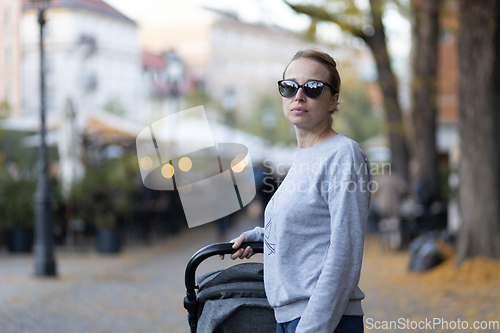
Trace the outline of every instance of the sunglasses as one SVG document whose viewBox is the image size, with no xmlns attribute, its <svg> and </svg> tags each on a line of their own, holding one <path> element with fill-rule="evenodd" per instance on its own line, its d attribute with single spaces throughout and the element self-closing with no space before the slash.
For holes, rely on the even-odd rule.
<svg viewBox="0 0 500 333">
<path fill-rule="evenodd" d="M 278 86 L 279 92 L 283 97 L 288 98 L 295 96 L 299 89 L 302 88 L 306 96 L 310 98 L 317 98 L 321 96 L 325 90 L 325 86 L 328 86 L 336 94 L 336 90 L 328 83 L 323 81 L 317 80 L 310 80 L 301 85 L 296 82 L 292 80 L 278 80 Z"/>
</svg>

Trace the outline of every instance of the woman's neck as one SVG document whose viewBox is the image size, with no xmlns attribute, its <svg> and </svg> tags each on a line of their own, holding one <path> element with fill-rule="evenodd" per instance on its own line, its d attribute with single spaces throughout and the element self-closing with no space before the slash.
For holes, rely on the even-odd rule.
<svg viewBox="0 0 500 333">
<path fill-rule="evenodd" d="M 303 129 L 296 127 L 295 128 L 298 146 L 300 148 L 307 148 L 328 140 L 334 137 L 337 133 L 331 128 L 330 124 L 326 124 L 326 126 L 323 126 L 321 129 L 312 131 Z"/>
</svg>

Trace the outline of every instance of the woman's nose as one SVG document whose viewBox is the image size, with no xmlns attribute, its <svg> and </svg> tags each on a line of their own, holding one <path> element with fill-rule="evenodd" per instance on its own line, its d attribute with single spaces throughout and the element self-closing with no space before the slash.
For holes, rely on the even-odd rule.
<svg viewBox="0 0 500 333">
<path fill-rule="evenodd" d="M 303 100 L 301 101 L 305 100 L 306 95 L 305 94 L 302 87 L 299 87 L 299 88 L 295 96 L 295 100 L 297 101 L 299 100 Z"/>
</svg>

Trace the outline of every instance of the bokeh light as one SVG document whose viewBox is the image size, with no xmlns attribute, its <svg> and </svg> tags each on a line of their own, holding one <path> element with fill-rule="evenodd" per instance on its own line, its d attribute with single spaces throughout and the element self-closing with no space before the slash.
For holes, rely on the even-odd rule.
<svg viewBox="0 0 500 333">
<path fill-rule="evenodd" d="M 170 164 L 166 164 L 162 167 L 161 172 L 162 176 L 166 178 L 172 178 L 172 177 L 174 174 L 174 169 L 172 165 Z"/>
<path fill-rule="evenodd" d="M 233 171 L 234 172 L 239 173 L 243 171 L 245 167 L 245 165 L 244 160 L 243 160 L 236 158 L 232 160 L 231 164 L 231 168 Z"/>
<path fill-rule="evenodd" d="M 189 171 L 192 167 L 192 160 L 188 157 L 182 157 L 179 161 L 178 163 L 180 170 L 185 172 Z"/>
<path fill-rule="evenodd" d="M 144 170 L 148 170 L 152 168 L 153 163 L 152 159 L 148 156 L 144 156 L 141 160 L 140 163 L 140 167 Z"/>
<path fill-rule="evenodd" d="M 249 160 L 247 155 L 243 154 L 238 154 L 235 158 L 234 160 L 239 162 L 240 161 L 242 162 L 244 167 L 246 167 L 248 164 Z"/>
</svg>

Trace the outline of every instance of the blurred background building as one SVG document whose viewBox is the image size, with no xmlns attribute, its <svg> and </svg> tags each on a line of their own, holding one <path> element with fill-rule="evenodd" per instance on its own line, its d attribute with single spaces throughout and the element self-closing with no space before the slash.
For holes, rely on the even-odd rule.
<svg viewBox="0 0 500 333">
<path fill-rule="evenodd" d="M 281 103 L 276 91 L 276 82 L 291 57 L 297 50 L 312 47 L 328 51 L 341 61 L 351 59 L 356 52 L 346 46 L 331 46 L 305 39 L 303 35 L 277 26 L 241 21 L 235 13 L 190 4 L 178 19 L 167 19 L 160 25 L 138 24 L 104 1 L 90 0 L 53 0 L 51 7 L 47 12 L 47 24 L 45 28 L 45 52 L 46 92 L 49 129 L 57 129 L 57 123 L 52 125 L 51 119 L 60 118 L 68 97 L 73 101 L 77 114 L 97 113 L 104 111 L 144 125 L 185 108 L 202 104 L 211 118 L 234 128 L 244 123 L 253 134 L 266 136 L 274 141 L 285 141 L 293 136 L 285 123 L 280 123 Z M 2 0 L 4 20 L 1 30 L 4 49 L 0 70 L 7 71 L 0 79 L 0 99 L 13 118 L 36 118 L 39 105 L 39 34 L 35 10 L 29 8 L 29 0 Z M 277 126 L 285 135 L 272 135 L 271 126 Z"/>
<path fill-rule="evenodd" d="M 138 38 L 138 28 L 135 22 L 102 1 L 86 0 L 55 0 L 47 12 L 47 24 L 45 28 L 46 54 L 46 65 L 47 107 L 48 113 L 61 112 L 67 98 L 72 98 L 78 109 L 92 109 L 105 110 L 137 121 L 141 120 L 141 110 L 144 99 L 144 89 L 141 83 L 141 50 Z M 35 11 L 26 6 L 21 21 L 22 68 L 23 86 L 22 95 L 23 106 L 21 115 L 29 115 L 37 112 L 39 104 L 39 82 L 37 74 L 39 70 L 39 33 Z"/>
<path fill-rule="evenodd" d="M 22 4 L 21 0 L 0 0 L 0 18 L 1 16 L 0 30 L 0 116 L 18 116 L 21 112 L 21 51 L 19 35 L 19 24 L 22 12 Z"/>
<path fill-rule="evenodd" d="M 212 126 L 213 136 L 220 142 L 231 140 L 248 146 L 256 163 L 268 159 L 289 165 L 293 160 L 296 148 L 294 129 L 282 115 L 281 98 L 277 92 L 276 81 L 281 78 L 284 68 L 297 50 L 313 47 L 329 53 L 337 60 L 342 77 L 341 110 L 334 120 L 335 129 L 359 142 L 372 162 L 385 162 L 391 159 L 387 129 L 384 125 L 384 102 L 371 52 L 352 36 L 329 41 L 277 26 L 273 18 L 265 23 L 244 21 L 234 11 L 202 6 L 193 2 L 177 3 L 166 1 L 160 9 L 145 8 L 140 16 L 128 11 L 132 19 L 120 11 L 125 5 L 116 1 L 88 0 L 52 0 L 51 8 L 46 12 L 47 24 L 45 28 L 47 122 L 49 145 L 63 147 L 64 141 L 59 133 L 70 104 L 82 148 L 82 161 L 91 164 L 101 158 L 118 157 L 125 152 L 134 152 L 135 137 L 142 128 L 173 113 L 203 104 Z M 39 123 L 39 30 L 35 9 L 30 9 L 29 0 L 0 0 L 0 117 L 10 116 L 9 120 L 0 120 L 0 127 L 25 131 L 27 136 L 21 140 L 21 147 L 37 147 Z M 454 1 L 446 5 L 446 15 L 441 16 L 439 72 L 437 146 L 440 167 L 445 174 L 449 168 L 449 156 L 458 149 L 457 66 L 457 9 Z M 404 117 L 410 118 L 412 72 L 408 61 L 400 61 L 403 55 L 398 53 L 392 60 L 398 70 Z M 52 161 L 60 161 L 61 156 L 54 154 Z"/>
<path fill-rule="evenodd" d="M 447 164 L 449 156 L 454 150 L 458 149 L 459 140 L 458 125 L 458 45 L 457 41 L 458 21 L 458 4 L 455 2 L 446 2 L 444 14 L 440 18 L 439 56 L 438 65 L 438 122 L 436 140 L 437 150 L 443 160 L 442 163 Z"/>
<path fill-rule="evenodd" d="M 141 26 L 140 36 L 143 47 L 150 52 L 158 54 L 171 50 L 175 51 L 189 69 L 192 87 L 201 89 L 220 103 L 225 112 L 236 112 L 236 116 L 243 122 L 248 121 L 256 103 L 256 96 L 276 92 L 276 82 L 282 75 L 283 69 L 296 51 L 308 47 L 328 49 L 325 45 L 305 41 L 303 36 L 279 27 L 243 22 L 234 13 L 203 7 L 189 7 L 189 13 L 196 17 L 196 20 L 179 20 L 167 21 L 160 26 Z M 220 121 L 224 121 L 224 113 L 217 116 Z"/>
</svg>

